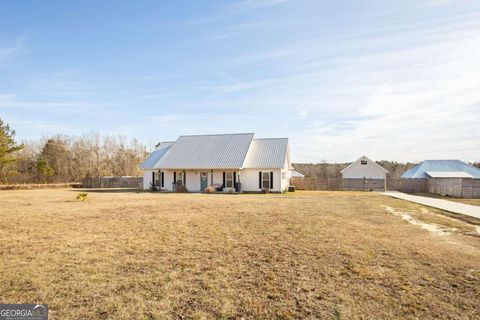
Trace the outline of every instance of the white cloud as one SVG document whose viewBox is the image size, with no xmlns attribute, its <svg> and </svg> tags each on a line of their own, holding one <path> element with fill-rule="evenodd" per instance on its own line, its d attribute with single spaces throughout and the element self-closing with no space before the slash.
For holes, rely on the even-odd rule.
<svg viewBox="0 0 480 320">
<path fill-rule="evenodd" d="M 19 37 L 14 40 L 13 43 L 11 42 L 0 41 L 0 66 L 11 58 L 13 57 L 24 48 L 25 38 L 26 37 Z"/>
<path fill-rule="evenodd" d="M 353 81 L 364 88 L 364 93 L 351 97 L 353 105 L 350 111 L 352 115 L 367 116 L 369 119 L 348 120 L 351 127 L 346 130 L 339 130 L 338 126 L 332 125 L 316 128 L 295 136 L 295 143 L 299 143 L 298 156 L 311 161 L 319 157 L 332 161 L 345 161 L 353 159 L 362 154 L 367 154 L 376 159 L 419 160 L 430 158 L 460 158 L 472 161 L 480 161 L 480 96 L 480 79 L 476 75 L 480 73 L 480 63 L 476 57 L 480 49 L 480 37 L 473 37 L 459 41 L 442 43 L 435 46 L 375 54 L 372 59 L 362 58 L 360 72 L 356 72 Z M 387 82 L 375 86 L 370 79 L 392 79 Z M 443 59 L 431 60 L 439 54 L 443 55 Z M 364 102 L 355 105 L 354 98 Z M 362 74 L 366 75 L 363 81 L 358 76 Z M 431 63 L 424 63 L 430 59 Z"/>
</svg>

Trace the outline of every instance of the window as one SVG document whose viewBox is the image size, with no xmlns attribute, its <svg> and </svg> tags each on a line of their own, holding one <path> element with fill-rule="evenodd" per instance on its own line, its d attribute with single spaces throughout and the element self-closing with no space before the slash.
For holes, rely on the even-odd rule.
<svg viewBox="0 0 480 320">
<path fill-rule="evenodd" d="M 182 172 L 177 172 L 176 181 L 176 185 L 179 186 L 183 185 L 184 183 L 184 175 L 183 177 L 184 173 Z"/>
<path fill-rule="evenodd" d="M 233 172 L 225 172 L 225 187 L 228 188 L 233 188 L 234 186 L 233 176 Z"/>
<path fill-rule="evenodd" d="M 361 165 L 367 165 L 367 160 L 363 159 L 362 161 L 361 159 Z"/>
<path fill-rule="evenodd" d="M 154 172 L 155 182 L 155 186 L 160 186 L 160 174 L 157 170 L 157 172 Z"/>
<path fill-rule="evenodd" d="M 268 172 L 262 172 L 262 188 L 265 189 L 269 189 L 270 187 L 270 173 Z"/>
</svg>

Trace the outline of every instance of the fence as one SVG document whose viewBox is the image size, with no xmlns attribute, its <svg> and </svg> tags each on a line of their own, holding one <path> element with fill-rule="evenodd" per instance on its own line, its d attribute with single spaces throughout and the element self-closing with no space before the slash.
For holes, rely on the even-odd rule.
<svg viewBox="0 0 480 320">
<path fill-rule="evenodd" d="M 341 190 L 341 183 L 342 179 L 338 178 L 327 178 L 323 179 L 319 178 L 291 178 L 290 185 L 295 186 L 295 189 L 300 190 Z"/>
<path fill-rule="evenodd" d="M 143 177 L 130 177 L 106 177 L 86 178 L 82 180 L 82 184 L 83 188 L 140 188 L 143 183 Z"/>
<path fill-rule="evenodd" d="M 375 190 L 384 190 L 385 186 L 385 181 L 382 179 L 352 179 L 330 178 L 291 178 L 290 183 L 293 186 L 298 190 L 362 190 L 366 191 Z M 428 192 L 428 179 L 393 179 L 387 178 L 386 185 L 388 190 L 395 190 L 405 192 L 417 193 Z"/>
<path fill-rule="evenodd" d="M 385 180 L 383 179 L 342 179 L 342 189 L 344 190 L 357 191 L 384 191 L 385 189 Z"/>
<path fill-rule="evenodd" d="M 462 197 L 467 198 L 480 198 L 480 179 L 462 179 Z"/>
<path fill-rule="evenodd" d="M 387 190 L 392 190 L 405 192 L 412 193 L 428 193 L 429 189 L 428 180 L 426 179 L 387 179 Z"/>
<path fill-rule="evenodd" d="M 455 197 L 470 198 L 480 198 L 480 179 L 452 178 L 436 178 L 429 180 L 429 192 L 431 193 L 449 196 Z"/>
</svg>

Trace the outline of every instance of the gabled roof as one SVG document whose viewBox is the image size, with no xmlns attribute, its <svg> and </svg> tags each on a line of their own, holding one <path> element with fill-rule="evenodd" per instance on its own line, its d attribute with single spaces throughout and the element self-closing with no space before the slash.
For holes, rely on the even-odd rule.
<svg viewBox="0 0 480 320">
<path fill-rule="evenodd" d="M 291 177 L 294 178 L 304 178 L 304 175 L 303 174 L 299 172 L 294 170 L 293 172 L 292 170 L 292 174 Z"/>
<path fill-rule="evenodd" d="M 363 160 L 367 160 L 369 162 L 373 164 L 380 169 L 386 173 L 388 173 L 390 172 L 378 164 L 374 161 L 365 156 L 363 156 L 361 157 L 352 163 L 342 170 L 339 172 L 342 173 L 350 169 L 351 167 L 360 162 Z"/>
<path fill-rule="evenodd" d="M 288 138 L 269 138 L 265 139 L 254 139 L 251 145 L 244 162 L 243 165 L 244 168 L 281 168 L 284 166 L 288 152 Z"/>
<path fill-rule="evenodd" d="M 163 157 L 170 148 L 172 146 L 173 142 L 162 142 L 156 149 L 156 150 L 152 152 L 149 156 L 140 166 L 141 169 L 153 169 L 157 166 L 155 166 L 159 160 Z"/>
<path fill-rule="evenodd" d="M 174 142 L 162 143 L 141 166 L 142 169 L 210 169 L 271 168 L 283 168 L 287 161 L 290 166 L 290 158 L 288 142 L 288 138 L 255 139 L 253 133 L 236 134 L 198 135 L 181 136 Z"/>
<path fill-rule="evenodd" d="M 446 171 L 448 172 L 442 171 L 425 171 L 426 175 L 432 178 L 473 178 L 473 176 L 466 172 L 462 171 L 450 171 L 452 172 Z"/>
<path fill-rule="evenodd" d="M 243 134 L 230 134 L 208 135 L 196 135 L 180 136 L 170 148 L 166 154 L 156 163 L 155 167 L 165 169 L 228 169 L 241 168 L 254 136 L 253 132 Z"/>
<path fill-rule="evenodd" d="M 406 171 L 401 177 L 404 178 L 410 178 L 417 179 L 428 178 L 426 172 L 458 172 L 460 171 L 465 172 L 475 178 L 480 178 L 480 169 L 474 167 L 462 161 L 458 160 L 425 160 L 414 167 Z"/>
</svg>

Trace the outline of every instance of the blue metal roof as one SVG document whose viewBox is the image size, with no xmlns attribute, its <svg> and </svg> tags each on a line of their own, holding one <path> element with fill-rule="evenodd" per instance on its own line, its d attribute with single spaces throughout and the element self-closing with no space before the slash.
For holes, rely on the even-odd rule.
<svg viewBox="0 0 480 320">
<path fill-rule="evenodd" d="M 420 179 L 424 178 L 428 178 L 426 171 L 433 172 L 465 172 L 469 174 L 475 178 L 480 178 L 480 169 L 472 166 L 471 165 L 459 160 L 425 160 L 414 167 L 406 171 L 401 177 L 404 178 Z"/>
</svg>

